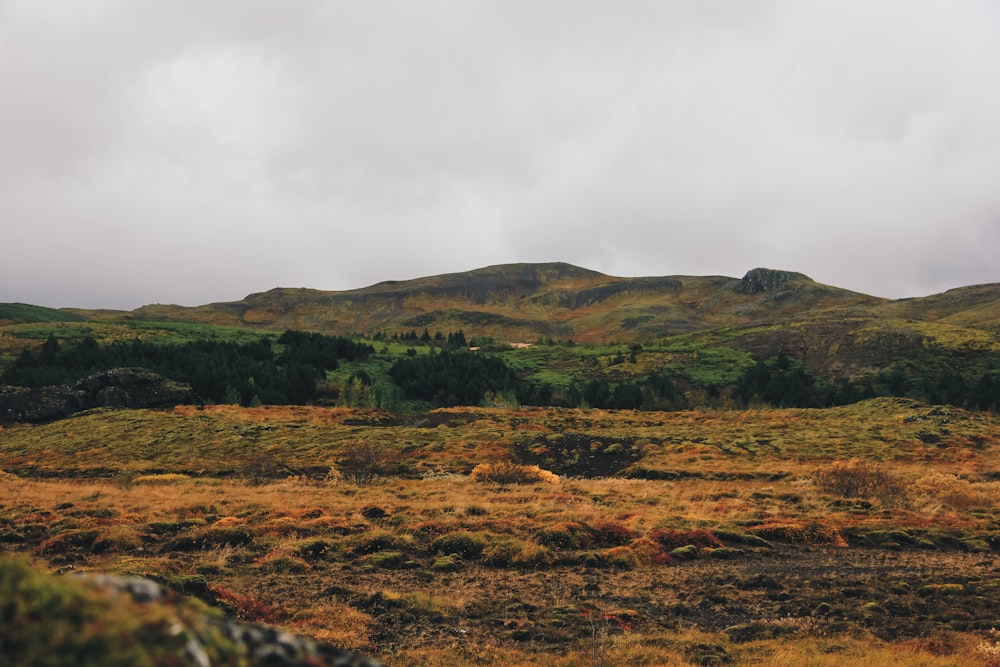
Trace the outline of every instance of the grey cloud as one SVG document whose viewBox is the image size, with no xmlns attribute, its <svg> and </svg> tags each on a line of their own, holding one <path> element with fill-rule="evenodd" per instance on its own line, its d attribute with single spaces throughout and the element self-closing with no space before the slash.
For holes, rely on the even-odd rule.
<svg viewBox="0 0 1000 667">
<path fill-rule="evenodd" d="M 618 275 L 740 274 L 759 265 L 803 271 L 820 280 L 882 296 L 920 295 L 962 284 L 1000 281 L 993 262 L 1000 195 L 993 184 L 1000 167 L 1000 8 L 985 0 L 946 5 L 932 0 L 882 3 L 765 1 L 741 2 L 508 2 L 437 0 L 426 2 L 96 2 L 0 1 L 0 143 L 0 210 L 7 252 L 0 268 L 0 301 L 128 308 L 156 300 L 192 304 L 231 299 L 278 285 L 338 289 L 512 261 L 567 261 Z"/>
</svg>

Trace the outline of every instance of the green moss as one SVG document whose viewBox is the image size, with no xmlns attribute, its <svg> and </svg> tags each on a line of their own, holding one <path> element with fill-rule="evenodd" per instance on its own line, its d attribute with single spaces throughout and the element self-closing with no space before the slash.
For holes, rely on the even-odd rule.
<svg viewBox="0 0 1000 667">
<path fill-rule="evenodd" d="M 109 596 L 93 588 L 84 580 L 73 577 L 55 577 L 33 570 L 25 560 L 0 558 L 0 653 L 6 666 L 59 667 L 66 665 L 82 667 L 148 667 L 189 663 L 185 650 L 189 632 L 196 631 L 212 664 L 248 665 L 247 655 L 236 651 L 220 632 L 205 622 L 205 608 L 190 601 L 171 606 L 152 603 L 136 603 L 127 595 Z"/>
</svg>

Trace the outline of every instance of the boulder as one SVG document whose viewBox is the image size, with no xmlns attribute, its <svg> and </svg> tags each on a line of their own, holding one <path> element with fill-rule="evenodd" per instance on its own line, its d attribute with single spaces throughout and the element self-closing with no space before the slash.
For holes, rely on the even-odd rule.
<svg viewBox="0 0 1000 667">
<path fill-rule="evenodd" d="M 61 419 L 83 410 L 105 407 L 112 408 L 130 409 L 171 407 L 175 405 L 196 403 L 201 402 L 188 385 L 172 381 L 143 368 L 117 368 L 92 375 L 77 382 L 73 387 L 63 386 L 52 386 L 36 388 L 13 386 L 0 386 L 0 424 L 25 423 L 42 423 Z"/>
<path fill-rule="evenodd" d="M 99 407 L 125 408 L 129 409 L 169 407 L 180 404 L 193 403 L 195 397 L 189 385 L 174 382 L 143 368 L 117 368 L 92 375 L 79 381 L 74 385 L 74 389 L 82 394 L 84 402 L 88 408 Z"/>
<path fill-rule="evenodd" d="M 82 409 L 81 394 L 66 386 L 55 386 L 36 388 L 13 386 L 0 386 L 0 423 L 40 423 L 64 418 Z"/>
</svg>

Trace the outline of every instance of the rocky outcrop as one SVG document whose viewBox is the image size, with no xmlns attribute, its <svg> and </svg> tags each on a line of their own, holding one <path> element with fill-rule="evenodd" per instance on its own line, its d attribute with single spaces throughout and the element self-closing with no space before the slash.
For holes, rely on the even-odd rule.
<svg viewBox="0 0 1000 667">
<path fill-rule="evenodd" d="M 74 389 L 83 395 L 84 404 L 90 407 L 108 407 L 133 409 L 166 407 L 194 402 L 194 395 L 189 385 L 178 383 L 164 378 L 143 368 L 118 368 L 95 374 L 79 381 L 74 385 Z"/>
<path fill-rule="evenodd" d="M 95 374 L 77 382 L 73 387 L 55 386 L 36 388 L 9 386 L 0 386 L 0 423 L 42 423 L 67 417 L 79 411 L 102 407 L 135 409 L 144 408 L 159 408 L 199 402 L 197 397 L 188 385 L 171 381 L 143 368 L 118 368 Z"/>
<path fill-rule="evenodd" d="M 238 622 L 230 619 L 205 616 L 191 623 L 199 627 L 186 627 L 179 617 L 175 617 L 175 625 L 170 628 L 171 635 L 183 637 L 185 655 L 188 664 L 198 667 L 213 667 L 211 656 L 214 652 L 204 638 L 221 637 L 228 643 L 242 649 L 252 667 L 380 667 L 381 663 L 356 653 L 317 642 L 276 628 Z M 169 594 L 154 581 L 141 577 L 112 575 L 96 573 L 73 573 L 90 585 L 116 595 L 128 595 L 137 603 L 170 605 L 173 594 Z M 215 631 L 207 632 L 205 626 L 211 626 Z"/>
<path fill-rule="evenodd" d="M 64 418 L 82 409 L 81 395 L 69 387 L 59 386 L 33 388 L 14 386 L 0 386 L 0 423 L 40 423 Z"/>
<path fill-rule="evenodd" d="M 746 273 L 744 277 L 735 286 L 734 291 L 741 294 L 752 295 L 777 290 L 795 278 L 804 278 L 803 274 L 795 272 L 783 271 L 761 268 L 755 268 Z"/>
</svg>

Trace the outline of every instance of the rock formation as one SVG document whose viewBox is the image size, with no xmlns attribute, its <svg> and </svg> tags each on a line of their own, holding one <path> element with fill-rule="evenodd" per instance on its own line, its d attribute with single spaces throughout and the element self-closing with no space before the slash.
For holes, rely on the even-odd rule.
<svg viewBox="0 0 1000 667">
<path fill-rule="evenodd" d="M 102 407 L 135 409 L 142 408 L 159 408 L 198 402 L 198 398 L 188 385 L 175 382 L 142 368 L 117 368 L 95 374 L 79 381 L 73 387 L 55 386 L 35 388 L 11 386 L 0 386 L 0 423 L 41 423 L 67 417 L 79 411 Z"/>
</svg>

